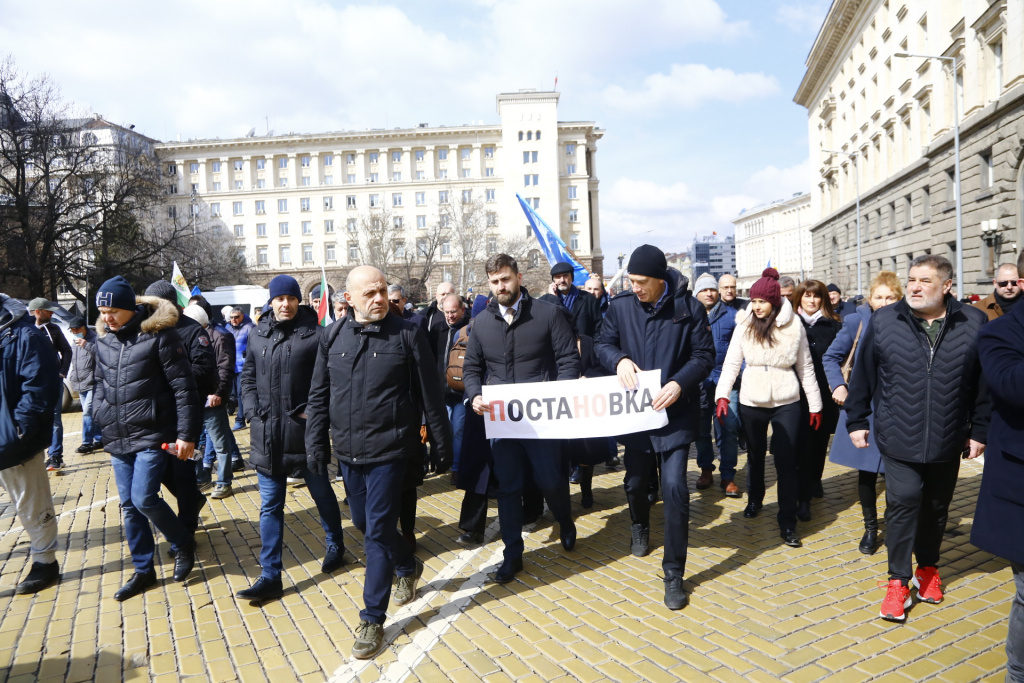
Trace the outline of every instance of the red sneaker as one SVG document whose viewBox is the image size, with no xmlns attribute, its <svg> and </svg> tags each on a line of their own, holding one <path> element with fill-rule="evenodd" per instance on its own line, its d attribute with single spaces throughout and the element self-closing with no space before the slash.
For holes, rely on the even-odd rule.
<svg viewBox="0 0 1024 683">
<path fill-rule="evenodd" d="M 917 590 L 919 600 L 925 602 L 933 604 L 937 604 L 941 602 L 943 598 L 943 593 L 941 587 L 941 581 L 936 567 L 918 567 L 912 580 L 911 583 Z"/>
<path fill-rule="evenodd" d="M 908 586 L 903 586 L 899 579 L 891 579 L 887 585 L 887 594 L 881 605 L 880 616 L 884 619 L 892 621 L 901 622 L 905 621 L 905 609 L 911 606 L 912 602 L 910 595 L 910 590 Z"/>
</svg>

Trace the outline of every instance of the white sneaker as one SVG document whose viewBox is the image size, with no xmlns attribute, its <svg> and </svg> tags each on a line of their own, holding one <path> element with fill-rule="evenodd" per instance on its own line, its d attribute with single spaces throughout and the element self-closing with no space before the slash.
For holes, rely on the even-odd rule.
<svg viewBox="0 0 1024 683">
<path fill-rule="evenodd" d="M 287 477 L 286 480 L 287 484 L 291 485 L 295 485 L 304 484 L 304 478 Z"/>
</svg>

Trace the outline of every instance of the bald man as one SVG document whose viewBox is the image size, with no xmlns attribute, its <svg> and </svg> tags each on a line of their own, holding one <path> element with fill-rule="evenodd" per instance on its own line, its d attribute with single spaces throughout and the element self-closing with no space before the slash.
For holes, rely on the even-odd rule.
<svg viewBox="0 0 1024 683">
<path fill-rule="evenodd" d="M 364 604 L 352 652 L 357 659 L 371 659 L 383 646 L 383 625 L 390 600 L 391 579 L 398 574 L 393 600 L 399 606 L 413 601 L 423 566 L 396 531 L 406 466 L 421 448 L 420 435 L 421 416 L 425 417 L 439 453 L 438 472 L 444 472 L 452 463 L 452 432 L 434 359 L 422 328 L 390 312 L 386 278 L 378 269 L 360 265 L 349 273 L 345 295 L 350 305 L 350 314 L 323 335 L 315 363 L 313 384 L 306 407 L 308 417 L 306 440 L 311 467 L 324 473 L 332 451 L 339 461 L 354 524 L 364 535 L 366 566 L 363 596 Z"/>
<path fill-rule="evenodd" d="M 718 287 L 722 303 L 727 306 L 736 310 L 743 310 L 749 302 L 745 299 L 741 298 L 737 296 L 737 282 L 735 277 L 730 274 L 724 274 L 719 278 Z"/>
</svg>

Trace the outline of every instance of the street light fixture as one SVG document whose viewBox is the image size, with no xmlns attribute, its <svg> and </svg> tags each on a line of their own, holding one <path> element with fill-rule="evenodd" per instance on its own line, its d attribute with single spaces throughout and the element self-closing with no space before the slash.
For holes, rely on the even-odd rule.
<svg viewBox="0 0 1024 683">
<path fill-rule="evenodd" d="M 836 150 L 828 150 L 822 149 L 821 152 L 832 154 L 840 154 L 848 156 L 854 164 L 854 172 L 856 192 L 856 223 L 857 227 L 856 231 L 857 243 L 857 294 L 863 294 L 862 271 L 862 243 L 861 220 L 859 178 L 859 169 L 857 165 L 857 152 L 850 153 Z"/>
<path fill-rule="evenodd" d="M 932 59 L 951 62 L 953 79 L 954 141 L 954 187 L 956 234 L 956 271 L 957 295 L 963 297 L 966 278 L 963 269 L 963 233 L 961 187 L 960 144 L 959 109 L 958 104 L 959 92 L 956 83 L 959 60 L 954 56 L 914 54 L 899 51 L 892 56 L 899 58 L 913 58 Z"/>
</svg>

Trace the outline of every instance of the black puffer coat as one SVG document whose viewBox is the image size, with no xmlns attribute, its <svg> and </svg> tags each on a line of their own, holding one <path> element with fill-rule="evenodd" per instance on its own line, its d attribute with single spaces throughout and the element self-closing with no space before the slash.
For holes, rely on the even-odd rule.
<svg viewBox="0 0 1024 683">
<path fill-rule="evenodd" d="M 184 343 L 174 328 L 178 314 L 174 306 L 161 298 L 142 296 L 137 298 L 136 315 L 117 332 L 110 332 L 100 319 L 96 326 L 97 333 L 93 412 L 93 420 L 101 430 L 105 451 L 115 455 L 131 454 L 160 447 L 162 443 L 180 440 L 195 442 L 202 428 L 202 408 Z"/>
<path fill-rule="evenodd" d="M 824 368 L 823 361 L 824 355 L 842 328 L 842 322 L 822 315 L 813 324 L 809 324 L 801 317 L 807 336 L 809 348 L 822 401 L 822 425 L 820 429 L 830 433 L 834 433 L 839 416 L 839 406 L 831 399 L 831 391 Z M 801 390 L 801 398 L 803 409 L 807 410 L 807 399 Z"/>
<path fill-rule="evenodd" d="M 307 306 L 299 306 L 295 319 L 277 323 L 271 310 L 261 318 L 257 327 L 250 332 L 241 381 L 242 400 L 250 426 L 250 463 L 261 473 L 272 476 L 283 475 L 306 466 L 305 430 L 306 426 L 305 413 L 320 339 L 324 329 L 319 326 L 315 311 Z"/>
<path fill-rule="evenodd" d="M 218 383 L 217 362 L 210 337 L 202 325 L 195 320 L 184 315 L 179 311 L 178 321 L 174 327 L 184 343 L 192 368 L 193 376 L 201 400 L 205 405 L 206 397 L 216 392 Z"/>
<path fill-rule="evenodd" d="M 884 456 L 899 460 L 920 463 L 944 462 L 960 458 L 968 439 L 986 443 L 991 407 L 978 356 L 978 334 L 988 318 L 983 311 L 964 305 L 947 295 L 947 312 L 933 349 L 905 299 L 875 311 L 863 331 L 858 355 L 849 384 L 850 393 L 846 403 L 848 432 L 869 429 L 868 416 L 874 411 L 874 438 Z"/>
</svg>

